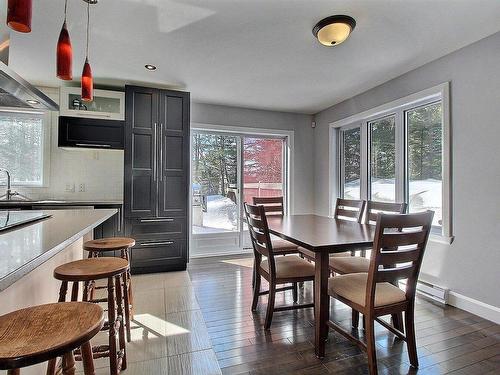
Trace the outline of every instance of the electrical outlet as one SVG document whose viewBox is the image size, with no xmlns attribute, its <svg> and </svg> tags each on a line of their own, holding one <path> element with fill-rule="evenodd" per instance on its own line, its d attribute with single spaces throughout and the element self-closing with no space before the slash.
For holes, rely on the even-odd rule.
<svg viewBox="0 0 500 375">
<path fill-rule="evenodd" d="M 73 183 L 66 183 L 65 191 L 68 192 L 73 192 L 74 194 L 75 190 L 75 184 Z"/>
<path fill-rule="evenodd" d="M 86 187 L 85 183 L 80 183 L 79 186 L 79 192 L 84 192 L 86 191 Z"/>
</svg>

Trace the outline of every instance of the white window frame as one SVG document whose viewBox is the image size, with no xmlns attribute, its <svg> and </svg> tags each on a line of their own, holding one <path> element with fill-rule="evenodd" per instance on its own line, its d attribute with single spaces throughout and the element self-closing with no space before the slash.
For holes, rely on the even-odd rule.
<svg viewBox="0 0 500 375">
<path fill-rule="evenodd" d="M 421 106 L 441 101 L 442 105 L 442 124 L 443 128 L 442 149 L 442 234 L 431 234 L 431 240 L 448 244 L 453 241 L 452 226 L 451 155 L 451 141 L 449 91 L 449 81 L 430 88 L 348 117 L 329 124 L 330 138 L 330 152 L 329 169 L 330 173 L 329 186 L 329 214 L 333 216 L 335 199 L 342 194 L 343 184 L 341 162 L 342 164 L 342 131 L 357 127 L 361 127 L 361 176 L 360 181 L 361 187 L 360 191 L 361 199 L 369 199 L 369 133 L 368 122 L 395 114 L 396 119 L 396 201 L 400 202 L 405 201 L 406 182 L 405 177 L 406 173 L 404 140 L 406 128 L 405 117 L 405 111 Z"/>
<path fill-rule="evenodd" d="M 53 118 L 53 113 L 48 111 L 33 110 L 16 108 L 5 107 L 0 109 L 0 112 L 5 113 L 19 113 L 24 114 L 29 113 L 39 115 L 42 117 L 42 164 L 41 183 L 31 183 L 25 182 L 19 183 L 14 180 L 15 176 L 11 176 L 12 179 L 11 186 L 35 188 L 43 188 L 49 186 L 50 166 L 50 152 L 51 142 L 50 138 Z M 0 184 L 1 187 L 6 186 L 6 182 Z"/>
</svg>

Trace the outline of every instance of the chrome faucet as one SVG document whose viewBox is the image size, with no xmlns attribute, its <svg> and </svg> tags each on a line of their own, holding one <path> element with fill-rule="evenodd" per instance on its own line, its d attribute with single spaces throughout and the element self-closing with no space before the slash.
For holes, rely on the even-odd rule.
<svg viewBox="0 0 500 375">
<path fill-rule="evenodd" d="M 4 196 L 6 200 L 12 200 L 10 199 L 14 196 L 16 196 L 19 194 L 16 192 L 12 192 L 11 189 L 11 177 L 9 171 L 5 169 L 1 168 L 0 167 L 0 172 L 4 172 L 6 174 L 7 178 L 7 188 L 6 193 L 1 197 L 4 198 Z"/>
</svg>

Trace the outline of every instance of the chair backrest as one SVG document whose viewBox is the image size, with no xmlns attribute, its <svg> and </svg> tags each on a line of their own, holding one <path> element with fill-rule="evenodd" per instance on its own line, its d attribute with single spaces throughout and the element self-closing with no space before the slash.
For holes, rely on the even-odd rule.
<svg viewBox="0 0 500 375">
<path fill-rule="evenodd" d="M 427 211 L 413 214 L 387 214 L 379 213 L 377 217 L 374 244 L 372 251 L 367 285 L 366 306 L 374 306 L 376 283 L 387 282 L 394 283 L 399 280 L 406 279 L 406 301 L 414 301 L 417 280 L 431 228 L 434 212 Z"/>
<path fill-rule="evenodd" d="M 247 203 L 244 203 L 245 214 L 249 232 L 254 250 L 256 252 L 261 255 L 268 257 L 273 254 L 273 252 L 265 210 L 263 205 L 251 205 Z"/>
<path fill-rule="evenodd" d="M 284 216 L 284 204 L 283 195 L 278 197 L 253 197 L 253 205 L 260 205 L 264 206 L 266 216 Z"/>
<path fill-rule="evenodd" d="M 404 214 L 406 211 L 406 203 L 395 203 L 379 202 L 368 200 L 366 203 L 366 207 L 364 221 L 365 224 L 376 224 L 378 213 L 383 213 Z"/>
<path fill-rule="evenodd" d="M 362 200 L 352 200 L 337 198 L 334 216 L 335 219 L 339 219 L 352 221 L 356 221 L 360 224 L 363 214 L 366 201 Z"/>
</svg>

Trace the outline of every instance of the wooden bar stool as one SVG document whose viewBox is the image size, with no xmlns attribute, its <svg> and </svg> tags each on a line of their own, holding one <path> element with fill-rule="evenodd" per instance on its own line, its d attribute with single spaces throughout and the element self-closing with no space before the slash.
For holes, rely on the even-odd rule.
<svg viewBox="0 0 500 375">
<path fill-rule="evenodd" d="M 62 282 L 59 295 L 59 302 L 65 302 L 69 282 L 72 282 L 71 300 L 75 302 L 78 298 L 80 282 L 84 283 L 83 296 L 83 300 L 96 303 L 107 302 L 107 311 L 108 319 L 105 323 L 103 329 L 108 331 L 109 341 L 109 345 L 96 346 L 91 349 L 95 358 L 109 357 L 110 361 L 110 373 L 113 375 L 119 374 L 121 370 L 125 370 L 127 366 L 126 358 L 125 335 L 125 320 L 124 313 L 127 314 L 128 309 L 127 305 L 128 301 L 127 294 L 126 272 L 129 267 L 129 262 L 124 259 L 112 257 L 97 258 L 85 259 L 71 262 L 61 265 L 54 270 L 54 277 Z M 91 281 L 107 279 L 107 298 L 89 300 L 89 294 L 88 286 Z M 117 330 L 118 332 L 119 350 L 117 350 L 116 335 Z M 125 300 L 125 310 L 123 307 L 123 300 Z"/>
<path fill-rule="evenodd" d="M 113 237 L 109 238 L 105 238 L 88 241 L 83 244 L 83 249 L 88 251 L 88 258 L 101 257 L 104 252 L 115 251 L 120 251 L 120 257 L 129 261 L 130 263 L 130 253 L 129 249 L 135 245 L 135 241 L 133 238 L 123 237 Z M 131 282 L 130 267 L 127 271 L 126 277 L 128 293 L 129 309 L 131 318 L 133 319 L 133 295 Z M 127 327 L 127 339 L 130 343 L 130 329 Z"/>
<path fill-rule="evenodd" d="M 90 340 L 102 329 L 104 322 L 104 310 L 96 304 L 81 302 L 66 302 L 41 305 L 18 310 L 7 314 L 0 317 L 0 370 L 7 370 L 9 375 L 20 374 L 20 368 L 29 366 L 51 360 L 55 364 L 55 358 L 62 357 L 62 374 L 75 374 L 75 362 L 73 350 L 80 347 L 85 375 L 94 375 L 94 365 Z M 55 365 L 46 373 L 50 375 L 55 374 Z"/>
</svg>

